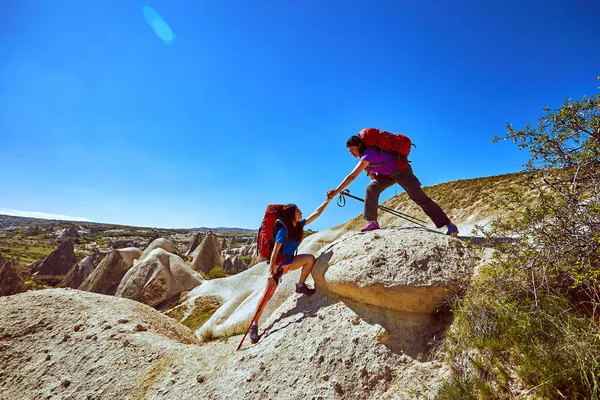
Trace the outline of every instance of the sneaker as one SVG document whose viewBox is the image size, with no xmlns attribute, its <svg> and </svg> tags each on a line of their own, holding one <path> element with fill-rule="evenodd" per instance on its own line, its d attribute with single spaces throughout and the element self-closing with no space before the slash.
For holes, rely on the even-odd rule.
<svg viewBox="0 0 600 400">
<path fill-rule="evenodd" d="M 252 343 L 254 344 L 258 342 L 259 340 L 258 329 L 258 325 L 256 324 L 252 324 L 250 328 L 250 338 Z"/>
<path fill-rule="evenodd" d="M 454 236 L 458 235 L 459 232 L 457 226 L 454 224 L 451 223 L 447 225 L 447 229 L 448 228 L 446 235 L 454 235 Z"/>
<path fill-rule="evenodd" d="M 366 232 L 374 230 L 380 229 L 380 227 L 377 221 L 370 221 L 366 226 L 361 229 L 361 232 Z"/>
<path fill-rule="evenodd" d="M 296 293 L 300 293 L 309 296 L 313 295 L 316 291 L 315 289 L 311 288 L 305 284 L 299 285 L 301 284 L 296 284 Z"/>
</svg>

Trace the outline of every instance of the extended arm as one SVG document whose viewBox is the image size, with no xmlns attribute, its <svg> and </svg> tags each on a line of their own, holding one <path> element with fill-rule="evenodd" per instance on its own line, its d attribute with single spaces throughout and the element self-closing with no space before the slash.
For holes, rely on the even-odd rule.
<svg viewBox="0 0 600 400">
<path fill-rule="evenodd" d="M 310 224 L 312 222 L 318 218 L 326 208 L 328 205 L 330 201 L 330 199 L 326 199 L 320 206 L 316 208 L 313 212 L 306 220 L 306 225 Z"/>
<path fill-rule="evenodd" d="M 327 199 L 331 199 L 339 193 L 357 177 L 369 164 L 369 162 L 365 160 L 361 160 L 355 167 L 351 173 L 345 177 L 345 179 L 333 190 L 327 191 Z"/>
</svg>

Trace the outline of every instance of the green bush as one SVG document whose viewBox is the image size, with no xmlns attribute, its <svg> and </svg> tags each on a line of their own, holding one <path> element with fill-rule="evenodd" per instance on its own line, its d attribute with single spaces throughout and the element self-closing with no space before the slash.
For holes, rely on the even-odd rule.
<svg viewBox="0 0 600 400">
<path fill-rule="evenodd" d="M 462 299 L 457 300 L 454 308 L 455 320 L 445 343 L 451 374 L 438 393 L 437 399 L 511 399 L 517 397 L 551 399 L 600 399 L 600 338 L 598 331 L 600 304 L 600 178 L 600 95 L 575 101 L 567 99 L 559 110 L 546 109 L 536 128 L 515 129 L 509 125 L 507 137 L 531 154 L 527 167 L 530 188 L 537 193 L 536 199 L 526 198 L 516 191 L 506 191 L 506 206 L 519 211 L 516 218 L 506 221 L 496 221 L 490 230 L 483 232 L 489 239 L 508 237 L 513 240 L 495 243 L 497 251 L 494 262 L 481 271 Z"/>
<path fill-rule="evenodd" d="M 209 279 L 213 279 L 222 278 L 227 276 L 226 272 L 220 267 L 216 267 L 211 269 L 208 275 L 209 277 Z"/>
</svg>

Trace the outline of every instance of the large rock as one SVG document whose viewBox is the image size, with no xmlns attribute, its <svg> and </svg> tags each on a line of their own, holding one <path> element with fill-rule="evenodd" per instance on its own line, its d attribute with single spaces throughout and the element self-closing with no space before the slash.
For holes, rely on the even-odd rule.
<svg viewBox="0 0 600 400">
<path fill-rule="evenodd" d="M 142 252 L 140 249 L 129 248 L 127 249 L 110 251 L 93 271 L 83 282 L 79 288 L 81 290 L 110 295 L 114 294 L 118 285 L 127 271 L 133 266 L 134 259 L 139 258 Z"/>
<path fill-rule="evenodd" d="M 66 240 L 60 244 L 58 248 L 49 255 L 39 264 L 33 268 L 32 273 L 41 279 L 48 277 L 51 279 L 58 279 L 62 280 L 67 274 L 73 266 L 78 262 L 74 252 L 74 246 L 72 240 Z"/>
<path fill-rule="evenodd" d="M 0 296 L 7 296 L 19 293 L 26 291 L 22 277 L 18 270 L 16 265 L 11 261 L 4 261 L 0 254 Z"/>
<path fill-rule="evenodd" d="M 78 230 L 75 226 L 71 226 L 63 231 L 58 237 L 56 242 L 62 243 L 66 241 L 75 241 L 79 236 Z"/>
<path fill-rule="evenodd" d="M 209 232 L 204 238 L 202 242 L 192 254 L 193 258 L 192 263 L 192 268 L 197 271 L 207 273 L 213 268 L 222 266 L 220 243 L 216 235 L 211 232 Z"/>
<path fill-rule="evenodd" d="M 231 274 L 234 273 L 233 270 L 234 269 L 233 262 L 231 257 L 228 256 L 224 258 L 222 266 L 222 269 L 226 272 Z"/>
<path fill-rule="evenodd" d="M 139 258 L 141 259 L 147 257 L 154 249 L 161 248 L 167 252 L 175 254 L 177 253 L 177 249 L 175 245 L 169 240 L 164 238 L 157 238 L 150 243 L 144 250 Z"/>
<path fill-rule="evenodd" d="M 440 305 L 458 292 L 458 282 L 464 277 L 471 275 L 476 265 L 482 262 L 481 255 L 478 251 L 470 249 L 460 240 L 449 236 L 419 228 L 388 228 L 361 234 L 350 235 L 332 245 L 318 260 L 313 271 L 316 284 L 340 296 L 347 297 L 361 303 L 412 313 L 434 313 Z"/>
<path fill-rule="evenodd" d="M 98 257 L 98 253 L 94 253 L 94 254 L 85 258 L 80 262 L 71 268 L 69 272 L 65 277 L 61 283 L 66 287 L 77 289 L 86 278 L 91 274 L 94 269 L 96 265 L 96 261 Z"/>
<path fill-rule="evenodd" d="M 238 254 L 233 258 L 232 262 L 233 266 L 232 273 L 238 273 L 246 270 L 247 268 L 246 264 L 245 263 Z"/>
<path fill-rule="evenodd" d="M 202 234 L 198 231 L 193 237 L 190 243 L 190 245 L 188 251 L 186 252 L 186 256 L 187 256 L 191 255 L 201 242 L 202 242 L 203 238 Z"/>
<path fill-rule="evenodd" d="M 200 285 L 202 281 L 194 271 L 178 256 L 167 252 L 161 248 L 156 248 L 132 267 L 124 276 L 114 296 L 127 298 L 141 302 L 150 306 L 155 306 L 176 295 Z"/>
<path fill-rule="evenodd" d="M 452 315 L 440 313 L 403 311 L 396 303 L 404 300 L 395 293 L 399 287 L 413 288 L 434 286 L 452 286 L 450 275 L 468 273 L 472 249 L 465 249 L 454 239 L 422 230 L 384 229 L 363 235 L 350 232 L 319 232 L 302 243 L 298 252 L 315 254 L 317 261 L 314 274 L 318 284 L 316 294 L 311 297 L 301 296 L 293 291 L 301 270 L 286 274 L 266 308 L 260 323 L 260 341 L 253 346 L 248 338 L 239 352 L 235 351 L 264 292 L 268 268 L 264 262 L 234 276 L 207 281 L 190 291 L 184 303 L 172 311 L 173 317 L 194 328 L 204 342 L 202 346 L 184 344 L 166 336 L 185 328 L 144 305 L 124 299 L 72 291 L 47 290 L 0 298 L 0 341 L 0 363 L 3 367 L 0 391 L 7 398 L 205 398 L 213 399 L 258 398 L 296 399 L 300 398 L 355 399 L 417 399 L 434 398 L 446 372 L 435 349 Z M 368 292 L 379 285 L 386 302 L 374 300 Z M 342 296 L 331 290 L 352 287 Z M 400 249 L 397 240 L 410 247 Z M 357 258 L 354 266 L 350 254 Z"/>
</svg>

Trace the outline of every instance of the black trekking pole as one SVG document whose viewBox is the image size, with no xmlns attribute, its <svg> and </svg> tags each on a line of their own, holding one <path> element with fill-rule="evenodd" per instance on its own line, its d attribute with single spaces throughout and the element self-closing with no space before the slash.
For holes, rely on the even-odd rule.
<svg viewBox="0 0 600 400">
<path fill-rule="evenodd" d="M 408 215 L 396 210 L 380 205 L 378 205 L 378 208 L 400 218 L 407 220 L 407 221 L 421 226 L 425 228 L 427 222 L 412 216 Z M 337 202 L 338 206 L 343 207 L 345 204 L 345 200 L 344 196 L 346 196 L 360 201 L 365 203 L 365 200 L 361 198 L 351 195 L 348 189 L 346 189 L 339 193 L 339 197 Z"/>
</svg>

